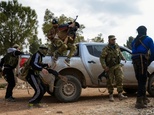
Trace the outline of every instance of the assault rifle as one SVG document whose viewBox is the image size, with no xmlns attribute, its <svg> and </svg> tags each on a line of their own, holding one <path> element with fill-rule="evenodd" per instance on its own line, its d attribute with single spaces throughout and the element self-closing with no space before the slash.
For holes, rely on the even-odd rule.
<svg viewBox="0 0 154 115">
<path fill-rule="evenodd" d="M 67 36 L 64 41 L 64 43 L 68 44 L 67 43 L 69 38 L 70 39 L 73 41 L 73 38 L 69 36 Z M 74 33 L 75 32 L 73 28 L 74 27 L 69 27 L 68 32 L 69 33 Z M 73 24 L 74 25 L 78 17 L 78 15 L 77 15 L 73 22 L 69 23 L 69 24 Z"/>
<path fill-rule="evenodd" d="M 98 84 L 100 84 L 100 82 L 101 82 L 103 77 L 105 77 L 107 79 L 108 76 L 106 72 L 104 70 L 98 77 Z"/>
</svg>

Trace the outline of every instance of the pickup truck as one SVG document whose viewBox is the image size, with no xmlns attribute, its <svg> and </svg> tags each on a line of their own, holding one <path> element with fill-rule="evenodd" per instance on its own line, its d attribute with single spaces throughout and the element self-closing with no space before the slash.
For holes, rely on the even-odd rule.
<svg viewBox="0 0 154 115">
<path fill-rule="evenodd" d="M 67 76 L 68 80 L 67 84 L 60 79 L 55 79 L 54 84 L 54 88 L 55 89 L 46 91 L 53 96 L 54 95 L 59 101 L 64 102 L 70 102 L 77 101 L 81 95 L 82 89 L 83 88 L 91 87 L 92 88 L 105 88 L 106 86 L 106 78 L 102 76 L 101 82 L 98 82 L 98 77 L 103 71 L 103 69 L 100 62 L 99 57 L 102 51 L 102 49 L 108 44 L 102 43 L 98 43 L 82 42 L 77 44 L 77 50 L 75 54 L 71 59 L 70 62 L 70 66 L 68 66 L 63 62 L 66 58 L 66 56 L 62 56 L 58 58 L 56 64 L 52 61 L 52 57 L 50 56 L 46 56 L 43 58 L 43 62 L 52 64 L 52 69 L 53 69 L 57 71 L 61 74 Z M 137 80 L 136 80 L 133 66 L 131 58 L 131 50 L 125 47 L 121 46 L 120 47 L 120 48 L 126 60 L 126 62 L 122 60 L 121 64 L 123 68 L 124 76 L 123 87 L 124 85 L 124 90 L 126 93 L 130 93 L 135 94 L 137 90 Z M 148 68 L 148 76 L 147 89 L 148 93 L 152 96 L 154 96 L 154 62 L 152 62 Z"/>
</svg>

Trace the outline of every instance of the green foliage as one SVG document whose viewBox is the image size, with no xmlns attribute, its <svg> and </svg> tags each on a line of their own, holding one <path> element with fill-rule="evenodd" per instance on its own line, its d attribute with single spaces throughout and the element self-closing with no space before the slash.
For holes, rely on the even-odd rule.
<svg viewBox="0 0 154 115">
<path fill-rule="evenodd" d="M 132 49 L 131 44 L 134 38 L 135 37 L 130 36 L 126 42 L 126 46 L 125 44 L 123 45 L 131 50 Z"/>
<path fill-rule="evenodd" d="M 39 47 L 42 43 L 41 39 L 38 39 L 36 35 L 34 35 L 32 39 L 29 39 L 29 42 L 30 46 L 29 47 L 30 53 L 34 54 L 38 49 Z"/>
<path fill-rule="evenodd" d="M 102 34 L 100 34 L 102 33 L 98 34 L 99 35 L 91 40 L 94 42 L 100 42 L 104 43 L 104 38 L 102 38 Z"/>
<path fill-rule="evenodd" d="M 37 16 L 35 10 L 33 10 L 29 7 L 25 7 L 20 4 L 19 4 L 17 0 L 7 1 L 9 2 L 1 1 L 0 4 L 0 40 L 0 49 L 1 55 L 4 54 L 5 54 L 7 48 L 12 47 L 15 43 L 19 44 L 23 46 L 25 43 L 26 38 L 27 40 L 33 38 L 34 35 L 37 35 L 37 29 L 38 25 Z"/>
</svg>

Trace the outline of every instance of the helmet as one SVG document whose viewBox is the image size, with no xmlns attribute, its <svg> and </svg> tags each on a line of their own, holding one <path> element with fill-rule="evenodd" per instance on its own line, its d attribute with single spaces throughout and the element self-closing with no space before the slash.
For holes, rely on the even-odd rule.
<svg viewBox="0 0 154 115">
<path fill-rule="evenodd" d="M 80 24 L 77 22 L 75 22 L 75 27 L 76 25 L 79 29 L 80 28 Z"/>
<path fill-rule="evenodd" d="M 13 48 L 17 48 L 16 49 L 20 47 L 18 44 L 14 44 L 13 47 Z"/>
<path fill-rule="evenodd" d="M 46 45 L 41 45 L 39 48 L 39 52 L 44 56 L 47 54 L 48 48 L 47 49 Z"/>
<path fill-rule="evenodd" d="M 52 22 L 52 24 L 58 24 L 58 20 L 57 19 L 53 19 Z"/>
<path fill-rule="evenodd" d="M 47 49 L 49 48 L 45 45 L 43 44 L 38 48 L 43 49 Z"/>
</svg>

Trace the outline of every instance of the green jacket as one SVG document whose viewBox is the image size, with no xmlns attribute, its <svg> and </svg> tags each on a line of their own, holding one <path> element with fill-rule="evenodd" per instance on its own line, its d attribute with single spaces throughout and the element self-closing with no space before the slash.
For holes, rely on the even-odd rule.
<svg viewBox="0 0 154 115">
<path fill-rule="evenodd" d="M 118 45 L 119 44 L 115 44 L 115 45 L 113 48 L 109 43 L 105 48 L 104 47 L 100 56 L 100 61 L 103 68 L 108 67 L 110 68 L 119 64 L 120 64 L 120 61 L 123 60 L 124 60 L 124 58 Z"/>
</svg>

